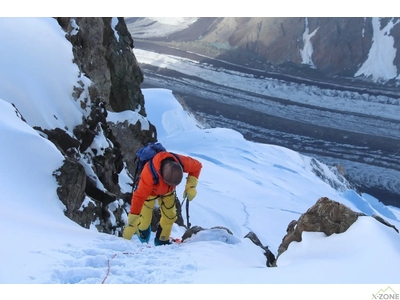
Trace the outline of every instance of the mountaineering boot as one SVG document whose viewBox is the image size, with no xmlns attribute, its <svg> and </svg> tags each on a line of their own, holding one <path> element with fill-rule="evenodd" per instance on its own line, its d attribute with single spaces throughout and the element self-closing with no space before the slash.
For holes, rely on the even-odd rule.
<svg viewBox="0 0 400 300">
<path fill-rule="evenodd" d="M 163 241 L 159 240 L 161 239 L 155 238 L 154 241 L 154 245 L 157 246 L 168 245 L 172 244 L 169 240 Z"/>
<path fill-rule="evenodd" d="M 160 224 L 159 224 L 157 229 L 154 241 L 154 245 L 157 246 L 173 244 L 170 241 L 169 236 L 168 238 L 164 235 L 162 234 L 163 230 Z"/>
<path fill-rule="evenodd" d="M 139 239 L 141 243 L 148 243 L 150 239 L 151 229 L 151 225 L 145 230 L 138 230 L 137 234 Z"/>
</svg>

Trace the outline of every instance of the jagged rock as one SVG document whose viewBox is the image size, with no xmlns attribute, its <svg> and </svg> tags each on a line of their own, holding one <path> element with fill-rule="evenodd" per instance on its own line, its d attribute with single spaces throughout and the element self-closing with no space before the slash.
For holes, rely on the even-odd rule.
<svg viewBox="0 0 400 300">
<path fill-rule="evenodd" d="M 85 228 L 89 228 L 91 223 L 96 219 L 96 215 L 102 211 L 94 201 L 83 205 L 86 197 L 85 191 L 86 185 L 86 174 L 82 165 L 78 162 L 72 159 L 66 158 L 62 167 L 53 174 L 56 178 L 59 185 L 57 192 L 59 198 L 65 206 L 65 215 L 69 218 Z"/>
<path fill-rule="evenodd" d="M 136 165 L 135 160 L 136 152 L 144 145 L 150 142 L 157 142 L 157 134 L 155 126 L 147 121 L 150 129 L 143 129 L 140 121 L 137 121 L 136 124 L 129 124 L 127 120 L 126 122 L 116 124 L 109 122 L 108 124 L 120 146 L 121 154 L 123 157 L 126 164 L 128 170 L 131 175 L 134 175 L 136 169 Z"/>
<path fill-rule="evenodd" d="M 356 221 L 360 214 L 353 211 L 351 209 L 340 203 L 332 200 L 326 197 L 322 197 L 305 213 L 301 215 L 298 221 L 292 221 L 288 226 L 287 233 L 283 239 L 281 244 L 278 249 L 277 261 L 282 253 L 286 251 L 289 245 L 292 241 L 301 242 L 302 238 L 302 231 L 315 232 L 323 232 L 328 236 L 334 233 L 340 233 L 344 232 Z"/>
<path fill-rule="evenodd" d="M 393 228 L 398 234 L 399 232 L 399 231 L 396 227 L 385 220 L 381 217 L 375 214 L 371 216 L 381 223 L 387 226 Z"/>
<path fill-rule="evenodd" d="M 182 238 L 182 242 L 186 240 L 187 239 L 189 239 L 192 235 L 196 234 L 201 231 L 206 229 L 200 226 L 193 226 L 186 230 L 187 231 L 183 234 Z"/>
<path fill-rule="evenodd" d="M 126 217 L 127 212 L 123 205 L 121 205 L 121 200 L 117 200 L 107 205 L 107 209 L 103 210 L 104 214 L 103 222 L 101 222 L 101 228 L 99 225 L 95 225 L 99 232 L 109 233 L 118 236 L 122 236 L 122 231 L 126 224 L 124 222 L 122 216 Z M 110 221 L 115 218 L 115 223 Z M 111 213 L 114 216 L 111 219 Z"/>
<path fill-rule="evenodd" d="M 74 137 L 69 136 L 67 132 L 59 128 L 52 130 L 43 130 L 36 128 L 39 131 L 47 138 L 54 143 L 63 155 L 70 158 L 74 158 L 76 162 L 83 158 L 91 168 L 93 172 L 86 174 L 87 179 L 84 183 L 84 191 L 91 200 L 87 208 L 78 213 L 73 209 L 67 209 L 66 214 L 67 216 L 82 226 L 89 226 L 90 221 L 97 219 L 96 223 L 99 230 L 105 230 L 109 233 L 121 230 L 111 225 L 109 219 L 110 215 L 107 211 L 107 206 L 118 198 L 129 199 L 130 197 L 121 195 L 118 174 L 123 170 L 124 164 L 121 145 L 107 122 L 107 116 L 106 103 L 97 98 L 86 104 L 86 108 L 90 107 L 90 112 L 88 117 L 84 118 L 82 123 L 73 129 Z M 127 143 L 134 141 L 132 144 L 141 144 L 143 139 L 147 142 L 146 133 L 142 133 L 141 128 L 136 128 L 135 135 L 128 131 L 126 135 L 131 137 L 123 140 Z M 102 138 L 109 141 L 109 145 L 100 152 L 96 147 L 92 148 L 92 144 L 97 136 L 103 136 Z M 69 185 L 74 183 L 64 182 L 60 183 L 66 191 L 72 189 Z M 112 219 L 122 226 L 121 215 L 118 216 L 114 215 Z M 100 181 L 106 190 L 97 188 L 96 180 Z M 62 202 L 74 201 L 74 197 L 64 197 Z M 149 135 L 156 136 L 154 125 Z M 69 203 L 66 207 L 75 207 L 74 203 Z M 117 213 L 122 208 L 112 210 Z M 83 217 L 86 212 L 88 214 L 87 218 Z"/>
<path fill-rule="evenodd" d="M 344 176 L 340 171 L 344 172 L 344 168 L 332 167 L 327 167 L 336 175 L 334 176 L 329 176 L 326 174 L 326 170 L 323 169 L 327 166 L 322 165 L 319 161 L 314 158 L 310 159 L 310 164 L 312 168 L 312 172 L 317 176 L 327 183 L 333 188 L 336 190 L 343 191 L 350 189 L 356 190 L 356 187 L 351 184 Z"/>
<path fill-rule="evenodd" d="M 303 231 L 309 231 L 324 232 L 328 237 L 334 233 L 341 233 L 346 231 L 357 219 L 362 214 L 353 211 L 346 206 L 338 202 L 332 200 L 326 197 L 323 197 L 318 200 L 314 206 L 307 210 L 307 212 L 300 217 L 297 226 L 298 230 Z"/>
<path fill-rule="evenodd" d="M 10 104 L 14 107 L 16 115 L 16 116 L 22 120 L 23 122 L 27 123 L 25 119 L 21 113 L 15 105 L 16 104 L 12 103 Z"/>
<path fill-rule="evenodd" d="M 287 233 L 282 240 L 282 242 L 279 247 L 277 257 L 273 265 L 276 266 L 279 256 L 287 250 L 289 245 L 292 241 L 301 242 L 302 240 L 302 232 L 306 231 L 309 232 L 323 232 L 328 236 L 345 232 L 353 223 L 357 221 L 358 217 L 367 216 L 363 213 L 355 212 L 343 204 L 330 199 L 326 197 L 321 197 L 316 203 L 303 214 L 302 214 L 298 220 L 294 220 L 290 222 L 287 228 Z M 387 222 L 378 216 L 374 215 L 373 217 L 387 226 L 392 227 L 398 232 L 397 228 Z"/>
<path fill-rule="evenodd" d="M 276 259 L 274 254 L 269 250 L 268 246 L 264 246 L 259 239 L 257 235 L 253 232 L 249 232 L 244 238 L 249 238 L 253 243 L 261 248 L 265 251 L 264 254 L 266 256 L 267 262 L 266 260 L 266 265 L 267 267 L 271 267 L 275 266 L 275 261 Z"/>
<path fill-rule="evenodd" d="M 71 43 L 73 47 L 74 61 L 79 67 L 81 71 L 93 82 L 89 89 L 90 98 L 104 101 L 108 110 L 118 112 L 126 110 L 136 110 L 145 117 L 144 97 L 139 86 L 143 81 L 143 75 L 132 50 L 134 46 L 132 38 L 127 29 L 125 22 L 123 18 L 118 18 L 118 23 L 113 28 L 112 17 L 106 17 L 102 18 L 96 17 L 58 17 L 57 20 L 60 25 L 66 32 L 66 37 Z"/>
<path fill-rule="evenodd" d="M 197 225 L 192 227 L 191 227 L 186 230 L 182 237 L 182 242 L 183 242 L 191 237 L 201 231 L 205 230 L 207 229 Z M 210 228 L 211 229 L 222 229 L 227 231 L 229 233 L 227 234 L 233 235 L 231 231 L 227 228 L 222 226 L 215 226 Z"/>
<path fill-rule="evenodd" d="M 39 127 L 34 126 L 34 129 L 43 133 L 46 135 L 47 139 L 51 141 L 59 149 L 61 153 L 66 156 L 70 156 L 76 153 L 76 149 L 78 149 L 80 144 L 78 140 L 73 137 L 72 137 L 64 130 L 59 128 L 51 129 L 53 130 L 44 129 L 44 130 Z"/>
<path fill-rule="evenodd" d="M 102 203 L 102 206 L 105 206 L 115 201 L 117 197 L 115 196 L 117 195 L 113 194 L 106 190 L 102 190 L 97 187 L 95 182 L 89 177 L 87 177 L 85 191 L 85 193 L 93 199 L 94 199 Z"/>
<path fill-rule="evenodd" d="M 78 209 L 81 205 L 85 197 L 86 179 L 86 174 L 84 169 L 82 165 L 75 161 L 71 159 L 66 158 L 62 167 L 55 172 L 55 176 L 59 185 L 57 189 L 57 193 L 60 199 L 67 208 L 67 212 L 69 209 L 70 211 Z"/>
<path fill-rule="evenodd" d="M 98 230 L 105 233 L 119 234 L 124 226 L 121 215 L 126 214 L 128 201 L 130 202 L 130 194 L 121 192 L 119 176 L 125 165 L 129 165 L 128 173 L 133 170 L 130 153 L 135 153 L 140 146 L 149 141 L 156 141 L 156 130 L 154 126 L 148 126 L 149 130 L 143 130 L 139 123 L 132 126 L 124 134 L 114 135 L 111 125 L 107 123 L 107 111 L 115 111 L 134 110 L 145 118 L 144 98 L 139 85 L 143 82 L 143 75 L 132 51 L 133 41 L 131 36 L 127 29 L 123 18 L 60 17 L 56 19 L 66 33 L 66 38 L 71 42 L 74 59 L 81 73 L 90 79 L 91 83 L 87 88 L 81 80 L 71 93 L 73 97 L 88 114 L 83 116 L 81 124 L 72 129 L 74 136 L 70 136 L 62 129 L 40 131 L 41 135 L 53 142 L 66 158 L 63 166 L 54 174 L 59 184 L 58 195 L 66 207 L 65 215 L 87 229 L 92 224 L 96 224 Z M 103 143 L 100 149 L 96 141 L 97 137 Z"/>
</svg>

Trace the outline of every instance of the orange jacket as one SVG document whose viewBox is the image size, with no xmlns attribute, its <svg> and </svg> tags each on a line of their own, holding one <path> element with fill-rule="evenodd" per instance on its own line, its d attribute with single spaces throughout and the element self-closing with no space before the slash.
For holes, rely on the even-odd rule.
<svg viewBox="0 0 400 300">
<path fill-rule="evenodd" d="M 143 205 L 146 200 L 151 196 L 157 197 L 158 196 L 167 194 L 173 191 L 175 187 L 167 185 L 162 179 L 160 172 L 161 161 L 166 158 L 171 157 L 178 162 L 178 161 L 174 155 L 168 152 L 161 152 L 156 154 L 153 158 L 153 163 L 157 173 L 159 177 L 159 183 L 155 185 L 153 179 L 152 175 L 150 170 L 149 163 L 146 163 L 142 171 L 140 181 L 139 179 L 138 187 L 132 196 L 131 202 L 130 213 L 133 214 L 139 215 L 141 211 Z M 197 177 L 198 179 L 201 171 L 202 165 L 199 161 L 187 156 L 176 154 L 180 159 L 182 163 L 183 167 L 183 172 L 191 176 Z"/>
</svg>

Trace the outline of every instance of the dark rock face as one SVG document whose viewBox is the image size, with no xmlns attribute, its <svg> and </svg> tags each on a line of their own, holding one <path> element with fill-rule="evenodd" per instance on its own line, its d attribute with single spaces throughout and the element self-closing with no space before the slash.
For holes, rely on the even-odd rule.
<svg viewBox="0 0 400 300">
<path fill-rule="evenodd" d="M 258 246 L 265 251 L 264 254 L 266 258 L 267 259 L 266 264 L 267 267 L 271 267 L 275 266 L 275 261 L 276 259 L 274 254 L 269 250 L 268 246 L 264 246 L 259 239 L 257 235 L 253 232 L 249 232 L 245 237 L 245 238 L 249 238 L 254 244 Z"/>
<path fill-rule="evenodd" d="M 144 98 L 139 85 L 143 82 L 143 75 L 138 65 L 132 50 L 134 46 L 132 38 L 127 29 L 125 22 L 123 18 L 118 18 L 118 23 L 113 30 L 112 18 L 93 18 L 84 17 L 70 18 L 64 17 L 57 19 L 60 25 L 66 32 L 66 37 L 71 43 L 73 47 L 74 61 L 80 69 L 93 83 L 89 91 L 91 99 L 98 99 L 106 103 L 107 110 L 118 112 L 126 110 L 138 110 L 141 115 L 146 116 L 144 105 Z"/>
<path fill-rule="evenodd" d="M 108 209 L 108 205 L 118 199 L 123 197 L 119 186 L 118 175 L 123 170 L 123 163 L 120 146 L 118 142 L 109 129 L 106 122 L 106 112 L 102 103 L 93 103 L 89 117 L 83 120 L 82 124 L 73 129 L 74 137 L 71 137 L 67 132 L 62 129 L 58 128 L 51 130 L 43 130 L 40 128 L 35 128 L 40 134 L 50 140 L 60 151 L 65 156 L 64 165 L 54 173 L 59 185 L 57 193 L 60 199 L 66 207 L 65 214 L 70 218 L 85 228 L 89 228 L 90 224 L 97 219 L 98 229 L 102 231 L 104 228 L 102 224 L 107 222 L 106 217 L 109 217 Z M 103 149 L 102 153 L 97 153 L 98 149 L 92 148 L 92 143 L 97 136 L 102 136 L 109 141 L 109 147 Z M 97 181 L 101 182 L 105 189 L 99 188 Z M 91 172 L 84 168 L 91 168 Z M 88 202 L 85 206 L 84 202 Z"/>
<path fill-rule="evenodd" d="M 360 17 L 358 18 L 309 18 L 310 33 L 316 30 L 316 32 L 312 39 L 313 48 L 314 48 L 312 59 L 320 72 L 330 74 L 335 74 L 347 76 L 352 76 L 356 73 L 358 68 L 368 57 L 369 50 L 372 43 L 372 29 L 371 18 L 365 19 Z"/>
<path fill-rule="evenodd" d="M 89 229 L 92 222 L 96 220 L 97 216 L 101 214 L 101 207 L 97 201 L 93 199 L 90 201 L 85 201 L 86 194 L 85 193 L 87 176 L 83 167 L 80 163 L 72 159 L 67 158 L 64 162 L 64 164 L 60 169 L 55 172 L 55 176 L 59 184 L 59 188 L 57 189 L 57 193 L 60 199 L 66 208 L 64 212 L 67 217 L 83 227 Z"/>
<path fill-rule="evenodd" d="M 124 158 L 124 161 L 130 174 L 134 175 L 136 167 L 135 160 L 136 153 L 139 148 L 146 144 L 150 142 L 156 142 L 157 140 L 156 128 L 149 122 L 149 129 L 143 129 L 140 121 L 133 125 L 126 122 L 116 124 L 109 122 L 108 125 L 111 130 L 118 141 L 121 147 L 121 154 Z"/>
<path fill-rule="evenodd" d="M 100 232 L 121 235 L 122 229 L 125 225 L 123 221 L 127 213 L 127 206 L 130 202 L 131 192 L 121 192 L 119 176 L 127 164 L 128 173 L 132 173 L 135 167 L 132 159 L 139 148 L 148 141 L 156 141 L 156 128 L 145 119 L 144 98 L 139 85 L 143 82 L 143 75 L 132 52 L 133 40 L 127 29 L 123 18 L 70 18 L 65 17 L 56 19 L 66 33 L 66 38 L 71 42 L 74 56 L 74 62 L 78 65 L 80 72 L 90 79 L 90 86 L 86 87 L 83 81 L 71 93 L 74 98 L 89 115 L 82 117 L 82 123 L 73 129 L 73 136 L 62 128 L 47 129 L 35 128 L 42 136 L 53 142 L 65 158 L 63 167 L 53 173 L 59 185 L 57 193 L 65 208 L 65 215 L 83 227 L 88 228 L 94 224 Z M 120 112 L 127 110 L 135 111 L 144 117 L 142 122 L 149 126 L 145 130 L 139 121 L 134 125 L 124 126 L 120 124 L 107 123 L 108 111 Z M 96 143 L 96 139 L 103 141 L 100 149 Z M 117 20 L 117 24 L 111 24 Z"/>
</svg>

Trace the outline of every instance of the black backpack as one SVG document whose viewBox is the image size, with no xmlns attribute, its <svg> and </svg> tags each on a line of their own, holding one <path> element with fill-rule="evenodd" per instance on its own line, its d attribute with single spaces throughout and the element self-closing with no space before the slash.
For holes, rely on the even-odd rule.
<svg viewBox="0 0 400 300">
<path fill-rule="evenodd" d="M 149 167 L 153 178 L 154 184 L 159 184 L 159 178 L 154 166 L 152 159 L 157 153 L 167 151 L 165 147 L 160 143 L 149 143 L 141 148 L 136 152 L 135 163 L 137 164 L 134 176 L 133 183 L 133 192 L 137 189 L 140 178 L 141 173 L 146 163 L 149 162 Z M 183 165 L 179 157 L 175 153 L 169 152 L 175 156 L 183 168 Z"/>
</svg>

